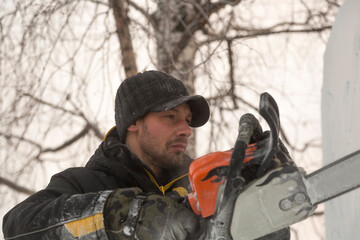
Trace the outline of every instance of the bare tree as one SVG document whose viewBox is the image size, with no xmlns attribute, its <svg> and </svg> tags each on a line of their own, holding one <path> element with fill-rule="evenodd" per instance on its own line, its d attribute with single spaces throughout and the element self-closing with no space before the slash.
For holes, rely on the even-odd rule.
<svg viewBox="0 0 360 240">
<path fill-rule="evenodd" d="M 341 0 L 244 1 L 236 0 L 108 0 L 59 0 L 55 1 L 5 0 L 0 9 L 0 56 L 1 72 L 0 89 L 1 93 L 0 104 L 0 162 L 0 191 L 6 194 L 12 191 L 29 194 L 44 186 L 51 174 L 66 167 L 82 165 L 95 149 L 108 129 L 113 125 L 113 101 L 115 92 L 121 80 L 139 71 L 147 69 L 158 69 L 172 74 L 182 80 L 192 93 L 199 93 L 206 96 L 213 112 L 207 130 L 194 136 L 189 152 L 193 157 L 197 156 L 195 149 L 206 146 L 206 151 L 214 151 L 231 144 L 235 137 L 237 117 L 246 112 L 256 112 L 258 94 L 269 89 L 293 103 L 283 84 L 275 84 L 269 79 L 262 79 L 259 73 L 268 67 L 267 53 L 276 59 L 285 51 L 292 48 L 295 36 L 312 36 L 317 42 L 326 40 Z M 294 130 L 283 128 L 282 136 L 293 153 L 303 153 L 321 144 L 319 136 L 305 141 L 292 141 L 294 132 L 299 131 L 298 121 L 309 123 L 309 119 L 299 113 L 295 116 L 287 116 L 287 123 L 293 123 Z M 298 56 L 305 60 L 302 48 Z M 202 143 L 195 144 L 195 140 L 200 138 Z M 279 48 L 275 43 L 286 45 Z"/>
</svg>

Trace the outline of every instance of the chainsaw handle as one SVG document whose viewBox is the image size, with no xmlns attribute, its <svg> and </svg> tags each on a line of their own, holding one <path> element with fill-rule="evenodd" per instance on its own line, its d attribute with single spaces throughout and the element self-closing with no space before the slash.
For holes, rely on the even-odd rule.
<svg viewBox="0 0 360 240">
<path fill-rule="evenodd" d="M 236 189 L 241 186 L 235 186 L 235 189 L 234 188 L 234 181 L 241 177 L 241 173 L 243 162 L 245 158 L 245 153 L 248 145 L 253 135 L 255 134 L 257 139 L 262 134 L 262 130 L 261 126 L 255 116 L 249 113 L 243 115 L 240 119 L 239 123 L 238 136 L 235 144 L 232 153 L 228 170 L 226 179 L 227 181 L 225 186 L 223 200 L 225 205 L 230 194 L 234 194 L 234 190 L 239 190 L 240 189 Z"/>
<path fill-rule="evenodd" d="M 265 119 L 270 128 L 270 133 L 267 150 L 261 164 L 257 170 L 256 174 L 258 178 L 262 177 L 268 169 L 270 165 L 274 152 L 276 151 L 278 147 L 279 137 L 280 125 L 279 110 L 276 102 L 272 96 L 269 93 L 265 92 L 260 95 L 259 112 L 261 116 Z"/>
<path fill-rule="evenodd" d="M 247 146 L 250 142 L 252 138 L 256 140 L 260 139 L 263 133 L 261 125 L 259 123 L 258 119 L 253 115 L 249 113 L 243 115 L 240 119 L 239 124 L 239 133 L 236 142 L 241 141 L 245 143 Z"/>
</svg>

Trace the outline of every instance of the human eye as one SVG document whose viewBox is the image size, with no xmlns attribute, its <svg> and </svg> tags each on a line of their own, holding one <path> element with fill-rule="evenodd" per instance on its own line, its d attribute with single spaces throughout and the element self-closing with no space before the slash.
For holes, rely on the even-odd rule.
<svg viewBox="0 0 360 240">
<path fill-rule="evenodd" d="M 173 114 L 167 114 L 166 113 L 165 118 L 171 119 L 175 119 L 177 117 Z"/>
</svg>

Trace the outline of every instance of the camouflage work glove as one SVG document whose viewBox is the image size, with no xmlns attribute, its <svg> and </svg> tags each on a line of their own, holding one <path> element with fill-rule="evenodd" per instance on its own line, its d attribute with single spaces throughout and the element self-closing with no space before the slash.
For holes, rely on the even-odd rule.
<svg viewBox="0 0 360 240">
<path fill-rule="evenodd" d="M 142 195 L 139 188 L 116 189 L 109 197 L 106 203 L 104 211 L 105 227 L 109 239 L 114 239 L 118 240 L 122 239 L 159 240 L 173 240 L 177 239 L 182 240 L 188 239 L 198 228 L 198 217 L 181 202 L 181 198 L 175 198 L 156 195 Z"/>
<path fill-rule="evenodd" d="M 279 140 L 279 145 L 276 152 L 275 151 L 274 156 L 271 163 L 269 167 L 269 169 L 273 169 L 286 166 L 295 166 L 295 164 L 290 155 L 287 149 L 279 137 L 278 142 Z"/>
</svg>

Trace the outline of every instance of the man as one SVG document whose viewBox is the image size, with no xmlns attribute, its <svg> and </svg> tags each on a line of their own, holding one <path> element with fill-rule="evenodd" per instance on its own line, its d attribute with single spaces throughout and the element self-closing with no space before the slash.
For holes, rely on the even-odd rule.
<svg viewBox="0 0 360 240">
<path fill-rule="evenodd" d="M 190 127 L 199 127 L 206 123 L 209 117 L 209 106 L 202 96 L 189 94 L 182 82 L 164 73 L 156 71 L 147 71 L 125 79 L 118 89 L 115 102 L 115 112 L 116 128 L 111 129 L 85 167 L 68 169 L 53 176 L 48 186 L 43 190 L 31 196 L 11 210 L 4 218 L 3 231 L 6 239 L 148 239 L 187 239 L 198 229 L 198 219 L 181 201 L 183 196 L 190 192 L 187 174 L 191 160 L 185 153 L 189 138 L 192 132 Z"/>
<path fill-rule="evenodd" d="M 33 195 L 12 209 L 4 218 L 3 231 L 6 239 L 144 239 L 148 240 L 195 239 L 199 238 L 199 219 L 183 202 L 185 196 L 189 191 L 188 169 L 191 160 L 185 153 L 189 138 L 192 132 L 190 127 L 199 127 L 206 123 L 209 117 L 209 106 L 202 96 L 189 94 L 184 85 L 178 80 L 167 74 L 156 71 L 147 71 L 130 77 L 124 80 L 117 91 L 115 102 L 115 113 L 116 127 L 110 130 L 85 167 L 68 169 L 53 176 L 48 186 L 43 190 Z M 273 234 L 270 239 L 284 239 Z"/>
</svg>

